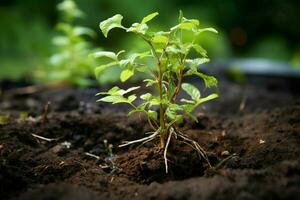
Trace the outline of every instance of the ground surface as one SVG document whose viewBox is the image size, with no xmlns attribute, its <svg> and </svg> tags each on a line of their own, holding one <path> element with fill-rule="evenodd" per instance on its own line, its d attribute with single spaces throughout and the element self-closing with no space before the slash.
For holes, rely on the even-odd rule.
<svg viewBox="0 0 300 200">
<path fill-rule="evenodd" d="M 178 142 L 173 142 L 172 149 L 168 155 L 170 172 L 166 175 L 162 152 L 156 148 L 157 140 L 141 146 L 135 145 L 124 148 L 116 148 L 122 141 L 137 139 L 144 136 L 144 133 L 150 130 L 145 119 L 141 116 L 127 117 L 124 106 L 118 107 L 95 103 L 95 89 L 50 89 L 32 94 L 23 94 L 12 92 L 5 92 L 0 101 L 0 110 L 2 114 L 9 114 L 9 120 L 2 120 L 0 127 L 0 199 L 130 199 L 300 199 L 300 99 L 296 90 L 284 81 L 255 80 L 254 83 L 240 86 L 221 79 L 220 99 L 197 110 L 198 124 L 187 121 L 180 125 L 179 129 L 200 143 L 207 152 L 210 161 L 218 169 L 209 169 L 206 163 L 190 148 Z M 49 100 L 51 103 L 45 115 L 45 106 Z M 54 140 L 47 141 L 36 137 L 40 136 Z M 31 117 L 24 117 L 26 111 Z M 113 146 L 111 155 L 109 145 Z M 86 152 L 96 156 L 87 155 Z"/>
</svg>

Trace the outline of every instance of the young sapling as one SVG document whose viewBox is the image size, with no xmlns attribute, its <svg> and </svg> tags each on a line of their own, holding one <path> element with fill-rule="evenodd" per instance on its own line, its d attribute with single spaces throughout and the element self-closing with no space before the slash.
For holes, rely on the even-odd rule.
<svg viewBox="0 0 300 200">
<path fill-rule="evenodd" d="M 136 143 L 145 143 L 153 140 L 159 137 L 160 143 L 160 147 L 164 152 L 164 156 L 166 171 L 168 173 L 167 151 L 171 140 L 178 139 L 191 146 L 210 165 L 206 153 L 200 145 L 180 131 L 176 126 L 186 115 L 196 121 L 197 119 L 192 112 L 202 103 L 218 98 L 218 94 L 214 93 L 202 98 L 198 88 L 192 84 L 185 82 L 185 78 L 191 76 L 198 76 L 203 80 L 206 87 L 217 87 L 217 79 L 198 71 L 198 66 L 209 61 L 206 50 L 196 42 L 197 35 L 207 32 L 218 33 L 214 28 L 200 28 L 198 19 L 186 19 L 180 10 L 178 24 L 166 31 L 151 32 L 147 24 L 158 15 L 157 11 L 143 18 L 141 22 L 132 24 L 128 29 L 122 25 L 123 16 L 118 14 L 100 23 L 100 28 L 105 37 L 113 28 L 119 28 L 132 33 L 141 38 L 149 47 L 147 51 L 139 53 L 138 52 L 130 54 L 127 57 L 121 58 L 125 51 L 121 51 L 117 53 L 105 51 L 95 52 L 94 57 L 99 58 L 105 58 L 111 61 L 96 68 L 95 72 L 97 77 L 101 76 L 104 70 L 114 66 L 119 66 L 122 70 L 120 77 L 121 83 L 126 81 L 135 75 L 136 71 L 147 74 L 149 78 L 144 80 L 146 87 L 152 87 L 158 93 L 146 93 L 139 96 L 141 103 L 136 103 L 137 96 L 134 92 L 140 88 L 140 86 L 130 88 L 125 90 L 116 86 L 106 92 L 101 92 L 96 95 L 106 95 L 97 101 L 107 102 L 112 104 L 125 103 L 129 104 L 132 108 L 129 114 L 140 112 L 145 114 L 149 123 L 153 130 L 148 136 L 137 140 L 125 142 L 120 147 Z M 185 91 L 190 98 L 179 98 L 180 91 Z M 192 33 L 192 38 L 187 41 L 183 39 L 184 34 L 188 34 Z M 191 58 L 192 51 L 198 55 L 196 58 Z"/>
<path fill-rule="evenodd" d="M 90 54 L 94 51 L 91 44 L 87 39 L 87 37 L 93 37 L 96 35 L 94 31 L 86 27 L 80 26 L 75 25 L 76 20 L 83 17 L 84 13 L 79 9 L 76 3 L 72 0 L 64 0 L 56 6 L 61 16 L 61 21 L 57 25 L 57 29 L 61 34 L 54 37 L 53 39 L 53 43 L 56 47 L 57 51 L 50 57 L 48 70 L 44 70 L 39 71 L 36 75 L 39 79 L 47 83 L 60 84 L 74 85 L 79 86 L 88 86 L 91 82 L 88 77 L 93 75 L 93 72 L 95 63 L 93 58 L 88 56 Z"/>
</svg>

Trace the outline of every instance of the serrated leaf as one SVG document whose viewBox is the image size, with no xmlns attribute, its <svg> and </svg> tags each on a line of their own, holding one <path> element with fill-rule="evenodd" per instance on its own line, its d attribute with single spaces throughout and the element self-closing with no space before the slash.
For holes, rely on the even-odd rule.
<svg viewBox="0 0 300 200">
<path fill-rule="evenodd" d="M 120 75 L 120 78 L 121 82 L 124 82 L 134 75 L 134 70 L 132 69 L 126 69 L 122 71 Z"/>
<path fill-rule="evenodd" d="M 143 18 L 142 23 L 141 21 L 142 25 L 144 23 L 146 23 L 150 21 L 158 15 L 160 14 L 157 12 L 153 12 L 155 13 L 152 13 Z"/>
<path fill-rule="evenodd" d="M 122 23 L 123 16 L 119 14 L 117 14 L 112 17 L 107 19 L 108 20 L 105 20 L 100 23 L 100 28 L 104 36 L 107 37 L 108 34 L 110 30 L 112 30 L 114 28 L 121 28 L 126 29 L 122 26 L 121 22 Z"/>
<path fill-rule="evenodd" d="M 187 83 L 183 83 L 182 85 L 182 89 L 189 95 L 190 95 L 193 100 L 195 100 L 199 99 L 201 95 L 200 96 L 200 91 L 197 89 L 199 88 L 197 88 L 191 84 Z"/>
</svg>

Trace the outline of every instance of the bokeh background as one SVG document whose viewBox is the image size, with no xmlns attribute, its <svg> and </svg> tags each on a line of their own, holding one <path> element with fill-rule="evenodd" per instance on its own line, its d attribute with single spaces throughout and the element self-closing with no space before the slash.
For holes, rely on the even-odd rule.
<svg viewBox="0 0 300 200">
<path fill-rule="evenodd" d="M 209 57 L 215 60 L 225 60 L 235 58 L 264 58 L 288 63 L 290 67 L 298 67 L 300 63 L 300 44 L 299 40 L 300 32 L 300 0 L 254 0 L 250 1 L 240 0 L 151 0 L 144 1 L 139 0 L 75 0 L 78 5 L 86 14 L 84 18 L 79 20 L 78 24 L 94 29 L 98 35 L 90 41 L 96 46 L 109 50 L 124 49 L 139 49 L 141 42 L 120 31 L 113 31 L 110 39 L 105 39 L 100 33 L 98 26 L 99 22 L 115 14 L 119 13 L 124 16 L 124 24 L 129 25 L 139 20 L 144 16 L 152 12 L 158 11 L 161 15 L 151 22 L 155 28 L 167 29 L 176 23 L 179 8 L 184 11 L 186 18 L 199 18 L 203 27 L 210 26 L 214 27 L 221 33 L 217 36 L 209 34 L 201 38 L 202 44 L 209 52 Z M 0 0 L 0 79 L 17 79 L 32 73 L 36 68 L 40 68 L 47 64 L 49 58 L 56 50 L 51 41 L 56 32 L 55 26 L 59 20 L 59 15 L 55 6 L 61 1 L 55 0 Z"/>
</svg>

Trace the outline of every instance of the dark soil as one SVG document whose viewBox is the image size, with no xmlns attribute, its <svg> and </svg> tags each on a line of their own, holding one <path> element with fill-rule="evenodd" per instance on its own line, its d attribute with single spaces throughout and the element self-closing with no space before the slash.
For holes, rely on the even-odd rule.
<svg viewBox="0 0 300 200">
<path fill-rule="evenodd" d="M 189 146 L 174 140 L 168 155 L 170 172 L 166 175 L 162 151 L 157 148 L 158 141 L 150 142 L 142 146 L 138 144 L 122 148 L 116 148 L 122 141 L 138 139 L 151 130 L 143 116 L 136 115 L 131 117 L 126 116 L 127 106 L 112 106 L 95 102 L 97 89 L 75 89 L 69 88 L 49 89 L 29 94 L 14 93 L 6 90 L 0 100 L 1 116 L 5 115 L 9 118 L 1 122 L 0 129 L 0 199 L 103 199 L 300 199 L 300 100 L 298 91 L 292 90 L 284 81 L 274 85 L 270 80 L 251 83 L 241 86 L 222 79 L 220 88 L 221 98 L 202 107 L 197 112 L 199 124 L 187 120 L 178 127 L 181 131 L 199 143 L 208 153 L 209 160 L 215 168 L 210 168 Z M 35 137 L 40 136 L 53 140 L 48 141 Z M 113 155 L 109 151 L 111 144 Z M 30 116 L 24 117 L 24 112 Z"/>
</svg>

